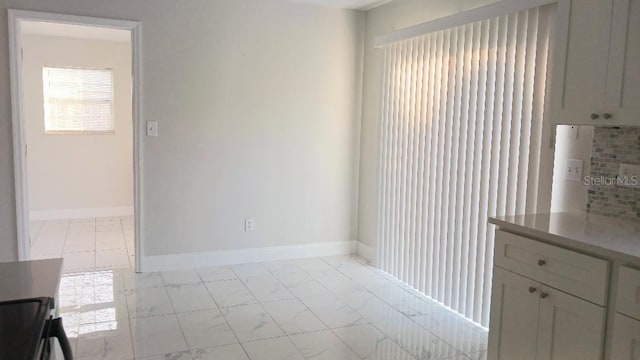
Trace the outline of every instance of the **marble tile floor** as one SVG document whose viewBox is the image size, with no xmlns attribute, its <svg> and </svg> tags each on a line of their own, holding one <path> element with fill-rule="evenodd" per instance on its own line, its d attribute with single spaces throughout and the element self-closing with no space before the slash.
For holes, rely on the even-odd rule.
<svg viewBox="0 0 640 360">
<path fill-rule="evenodd" d="M 359 257 L 339 256 L 204 268 L 188 270 L 137 274 L 130 269 L 98 270 L 64 274 L 59 293 L 60 314 L 78 360 L 94 359 L 265 360 L 357 360 L 424 360 L 431 359 L 478 360 L 486 358 L 487 331 L 471 323 L 440 305 L 412 291 L 399 282 L 367 264 Z"/>
<path fill-rule="evenodd" d="M 124 217 L 106 217 L 64 220 L 34 221 L 30 222 L 30 234 L 32 239 L 31 252 L 32 259 L 40 259 L 64 257 L 64 272 L 73 272 L 125 268 L 133 267 L 135 252 L 133 215 Z"/>
</svg>

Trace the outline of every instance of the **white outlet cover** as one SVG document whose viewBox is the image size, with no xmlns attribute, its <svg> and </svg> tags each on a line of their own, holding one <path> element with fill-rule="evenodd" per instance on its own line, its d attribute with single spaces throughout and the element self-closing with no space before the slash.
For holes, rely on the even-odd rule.
<svg viewBox="0 0 640 360">
<path fill-rule="evenodd" d="M 568 180 L 580 182 L 582 181 L 583 165 L 583 160 L 575 159 L 567 159 L 565 169 L 565 179 Z"/>
</svg>

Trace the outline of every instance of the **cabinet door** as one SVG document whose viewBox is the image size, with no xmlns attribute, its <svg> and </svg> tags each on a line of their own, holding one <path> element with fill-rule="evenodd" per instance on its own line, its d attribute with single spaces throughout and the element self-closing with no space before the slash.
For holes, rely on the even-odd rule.
<svg viewBox="0 0 640 360">
<path fill-rule="evenodd" d="M 613 0 L 559 0 L 557 9 L 556 46 L 553 53 L 552 114 L 552 121 L 557 124 L 574 124 L 605 125 L 608 120 L 603 120 L 602 115 L 605 111 L 605 98 L 610 27 L 613 7 Z M 599 119 L 591 119 L 591 114 L 599 114 Z"/>
<path fill-rule="evenodd" d="M 616 314 L 614 322 L 614 327 L 612 345 L 612 352 L 611 359 L 620 360 L 640 360 L 640 321 L 635 320 L 626 316 L 620 314 Z"/>
<path fill-rule="evenodd" d="M 538 322 L 538 313 L 540 285 L 539 283 L 495 266 L 493 277 L 488 354 L 488 359 L 493 360 L 535 360 L 536 352 L 536 341 Z"/>
<path fill-rule="evenodd" d="M 616 312 L 623 314 L 636 319 L 640 320 L 640 270 L 621 265 L 619 268 L 617 284 L 616 307 Z"/>
<path fill-rule="evenodd" d="M 640 125 L 640 75 L 640 0 L 613 0 L 614 4 L 613 11 L 613 20 L 611 28 L 611 38 L 609 50 L 609 63 L 607 75 L 606 111 L 611 113 L 613 122 L 619 125 Z"/>
<path fill-rule="evenodd" d="M 540 312 L 538 332 L 538 352 L 537 360 L 602 360 L 606 312 L 605 308 L 552 288 L 543 285 L 540 292 Z"/>
</svg>

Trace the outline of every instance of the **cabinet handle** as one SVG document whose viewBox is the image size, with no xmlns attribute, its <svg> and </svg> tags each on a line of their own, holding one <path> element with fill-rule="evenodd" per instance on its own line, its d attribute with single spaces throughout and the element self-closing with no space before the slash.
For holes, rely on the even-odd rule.
<svg viewBox="0 0 640 360">
<path fill-rule="evenodd" d="M 596 113 L 592 113 L 590 116 L 591 119 L 594 120 L 598 119 L 600 116 Z"/>
<path fill-rule="evenodd" d="M 542 259 L 538 260 L 538 266 L 542 267 L 542 266 L 546 265 L 546 261 Z"/>
<path fill-rule="evenodd" d="M 603 118 L 607 120 L 612 118 L 613 116 L 612 114 L 608 113 L 604 113 L 603 116 Z"/>
<path fill-rule="evenodd" d="M 530 287 L 528 288 L 530 289 L 528 289 L 530 293 L 535 293 L 537 290 L 537 288 L 532 286 Z"/>
<path fill-rule="evenodd" d="M 540 298 L 541 298 L 543 299 L 548 297 L 548 293 L 543 292 L 540 294 Z"/>
</svg>

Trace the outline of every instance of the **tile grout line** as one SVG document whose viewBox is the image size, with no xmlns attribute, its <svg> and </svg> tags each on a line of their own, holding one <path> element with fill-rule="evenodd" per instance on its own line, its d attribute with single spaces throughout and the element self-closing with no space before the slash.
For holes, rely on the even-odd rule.
<svg viewBox="0 0 640 360">
<path fill-rule="evenodd" d="M 436 338 L 460 353 L 453 356 L 465 355 L 464 351 L 461 350 L 449 343 L 432 332 L 428 329 L 413 320 L 412 317 L 408 316 L 399 310 L 395 306 L 371 291 L 368 287 L 363 286 L 363 289 L 373 296 L 400 313 L 401 315 L 420 327 Z M 372 324 L 374 327 L 384 334 L 401 348 L 410 353 L 410 350 L 402 346 L 398 343 L 386 332 L 379 328 L 374 324 Z M 363 285 L 357 281 L 353 279 L 347 274 L 341 271 L 337 268 L 334 268 L 339 272 L 351 280 L 361 285 Z M 400 280 L 394 278 L 392 279 L 403 284 Z M 421 300 L 423 300 L 413 294 L 409 293 L 411 295 Z M 378 272 L 376 270 L 374 267 L 374 272 Z"/>
<path fill-rule="evenodd" d="M 200 272 L 196 269 L 192 270 L 197 274 L 201 284 L 203 285 L 208 295 L 211 299 L 215 305 L 217 310 L 236 340 L 238 345 L 239 345 L 249 360 L 251 359 L 248 353 L 242 344 L 234 329 L 232 328 L 225 315 L 223 311 L 225 307 L 221 307 L 210 292 Z M 234 344 L 224 344 L 222 345 L 214 346 L 208 348 L 215 348 L 223 346 L 236 345 Z M 192 358 L 193 358 L 193 351 L 199 349 L 192 349 L 187 342 L 187 344 L 189 347 Z M 207 311 L 205 310 L 195 310 L 190 312 L 201 311 Z M 233 270 L 229 269 L 231 271 L 237 276 Z M 226 281 L 225 279 L 220 281 Z M 181 322 L 179 326 L 182 326 Z"/>
<path fill-rule="evenodd" d="M 410 357 L 415 358 L 408 349 L 405 348 L 398 343 L 388 334 L 381 329 L 375 324 L 370 321 L 356 309 L 352 309 L 355 311 L 366 320 L 368 324 L 372 326 L 398 347 L 406 352 Z M 378 297 L 372 293 L 365 287 L 359 282 L 353 279 L 343 272 L 336 267 L 330 264 L 322 258 L 319 259 L 341 274 L 350 280 L 363 287 L 368 293 L 374 297 Z M 339 295 L 335 292 L 329 289 L 329 291 L 337 297 L 342 301 Z M 344 343 L 341 337 L 339 336 L 331 329 L 335 336 L 339 338 Z M 365 325 L 367 324 L 355 324 L 349 326 Z M 366 266 L 364 263 L 360 265 Z M 351 308 L 346 302 L 345 304 Z M 384 302 L 381 298 L 380 300 Z M 390 304 L 386 304 L 390 306 Z M 392 308 L 396 308 L 392 306 Z M 347 346 L 349 345 L 345 343 Z"/>
<path fill-rule="evenodd" d="M 351 324 L 343 326 L 333 327 L 326 325 L 328 329 L 295 333 L 287 333 L 273 317 L 269 311 L 265 308 L 265 304 L 284 301 L 293 300 L 299 301 L 306 309 L 323 323 L 325 322 L 312 310 L 305 304 L 299 296 L 292 292 L 289 287 L 284 284 L 278 275 L 292 272 L 277 272 L 266 267 L 263 263 L 258 263 L 267 271 L 267 275 L 272 276 L 285 289 L 289 292 L 294 298 L 269 301 L 258 300 L 255 296 L 254 292 L 249 289 L 246 284 L 234 269 L 229 266 L 221 266 L 218 268 L 227 268 L 238 278 L 236 278 L 258 303 L 256 304 L 242 304 L 225 307 L 219 305 L 205 284 L 226 281 L 231 279 L 223 279 L 205 282 L 202 273 L 197 269 L 191 269 L 197 276 L 199 280 L 197 284 L 205 286 L 208 296 L 213 302 L 222 316 L 226 324 L 234 335 L 237 342 L 243 350 L 246 356 L 250 358 L 244 344 L 254 342 L 286 337 L 298 351 L 304 357 L 297 345 L 290 340 L 292 336 L 326 331 L 328 330 L 360 358 L 350 346 L 336 334 L 334 330 L 343 328 L 366 324 Z M 246 306 L 249 305 L 259 305 L 266 314 L 282 332 L 282 335 L 266 338 L 255 339 L 241 342 L 236 333 L 230 325 L 223 311 L 228 308 Z M 177 313 L 172 297 L 168 294 L 167 284 L 161 272 L 158 272 L 174 313 L 172 314 L 160 314 L 155 316 L 175 315 L 176 320 L 181 328 L 181 332 L 189 350 L 190 356 L 194 357 L 194 351 L 199 349 L 192 349 L 186 340 L 186 337 L 178 314 L 209 310 L 211 309 L 202 309 Z M 411 317 L 406 315 L 391 304 L 374 293 L 366 287 L 362 287 L 367 295 L 379 300 L 401 314 L 403 318 L 407 318 L 417 325 L 445 343 L 450 346 L 447 342 L 438 337 L 423 326 L 415 322 Z M 336 290 L 332 287 L 327 287 L 322 281 L 318 280 L 323 275 L 313 273 L 296 265 L 297 272 L 306 274 L 316 281 L 322 286 L 331 294 L 335 296 L 343 302 L 342 297 L 338 295 L 344 292 Z M 319 260 L 328 265 L 331 269 L 336 271 L 359 286 L 363 284 L 353 279 L 338 266 L 333 265 L 323 258 L 318 258 Z M 401 349 L 405 350 L 407 349 L 401 346 L 389 335 L 384 331 L 380 330 L 376 325 L 370 322 L 367 318 L 363 317 L 367 323 L 377 330 Z M 448 358 L 449 360 L 459 355 L 468 359 L 470 355 L 482 353 L 484 351 L 476 351 L 465 353 L 453 346 L 452 347 L 460 353 Z M 130 333 L 133 337 L 133 332 L 130 324 L 131 314 L 127 310 Z M 202 349 L 231 345 L 233 344 L 223 344 L 215 346 L 209 346 Z M 124 281 L 124 273 L 119 271 L 122 281 Z M 361 315 L 360 311 L 352 308 L 357 313 Z M 125 296 L 125 305 L 129 304 Z M 346 302 L 345 305 L 351 308 Z M 414 294 L 409 293 L 410 295 L 415 296 Z"/>
<path fill-rule="evenodd" d="M 297 301 L 301 303 L 304 307 L 327 327 L 327 329 L 319 330 L 315 332 L 328 331 L 328 330 L 346 346 L 350 349 L 355 356 L 362 360 L 362 358 L 338 336 L 335 333 L 329 325 L 310 308 L 304 302 L 303 300 L 294 293 L 290 291 L 287 285 L 283 283 L 281 279 L 273 272 L 267 268 L 267 271 L 269 271 L 273 277 L 293 295 Z M 334 295 L 332 291 L 318 281 L 311 273 L 304 269 L 296 265 L 299 268 L 306 274 L 310 276 L 313 280 L 317 282 L 328 291 Z M 294 342 L 289 339 L 296 349 L 300 352 L 302 356 L 308 359 L 302 352 L 302 350 Z M 303 334 L 314 333 L 314 332 L 304 332 L 299 334 L 293 334 L 295 335 L 299 335 Z M 288 338 L 291 336 L 285 332 L 285 334 Z M 318 258 L 325 263 L 321 258 Z M 357 312 L 354 308 L 353 310 Z M 330 266 L 332 265 L 326 264 Z"/>
<path fill-rule="evenodd" d="M 355 311 L 366 320 L 368 324 L 372 326 L 381 333 L 387 338 L 401 349 L 407 352 L 408 355 L 415 358 L 408 349 L 405 348 L 395 341 L 391 336 L 381 329 L 375 324 L 371 322 L 360 313 L 360 311 L 353 309 Z M 372 296 L 378 298 L 377 296 L 371 292 L 359 282 L 353 279 L 346 274 L 324 260 L 324 258 L 320 258 L 320 260 L 350 280 L 353 281 L 360 286 Z M 339 295 L 329 289 L 332 294 L 336 296 L 342 301 Z M 381 298 L 380 300 L 391 307 L 396 310 L 393 306 L 385 302 Z M 331 329 L 335 336 L 342 340 L 335 332 Z M 367 325 L 365 324 L 354 324 L 348 326 Z M 345 304 L 351 308 L 346 302 Z"/>
<path fill-rule="evenodd" d="M 134 333 L 133 328 L 131 324 L 130 312 L 129 310 L 128 303 L 124 281 L 124 273 L 121 271 L 113 271 L 118 273 L 123 287 L 122 292 L 124 299 L 124 305 L 127 312 L 127 324 L 129 331 L 129 337 L 131 349 L 133 355 L 135 360 L 135 348 Z M 114 298 L 115 296 L 115 286 L 114 288 Z"/>
<path fill-rule="evenodd" d="M 278 337 L 286 336 L 286 333 L 275 320 L 272 316 L 266 309 L 263 304 L 259 301 L 253 292 L 247 287 L 245 283 L 238 274 L 233 268 L 233 266 L 229 266 L 230 271 L 232 271 L 237 278 L 237 279 L 251 295 L 258 303 L 262 308 L 264 312 L 271 320 L 282 333 L 282 335 Z M 243 344 L 240 340 L 235 331 L 231 326 L 226 317 L 224 313 L 222 313 L 223 317 L 234 334 L 238 340 L 241 347 L 249 359 L 252 360 L 251 357 Z M 267 340 L 265 339 L 255 339 L 255 341 L 262 340 Z M 245 342 L 251 342 L 250 340 Z M 265 268 L 268 272 L 269 270 Z M 255 305 L 254 303 L 250 305 Z"/>
<path fill-rule="evenodd" d="M 299 273 L 297 272 L 288 272 L 276 273 L 264 266 L 264 263 L 255 263 L 261 265 L 268 271 L 270 276 L 274 277 L 286 290 L 290 292 L 293 298 L 280 300 L 268 301 L 259 301 L 246 286 L 245 282 L 241 280 L 235 271 L 229 266 L 239 280 L 258 302 L 262 306 L 264 311 L 270 316 L 276 325 L 280 328 L 284 335 L 282 335 L 266 338 L 250 340 L 246 342 L 262 341 L 286 337 L 291 343 L 305 359 L 309 359 L 302 353 L 302 351 L 290 338 L 294 336 L 329 331 L 346 346 L 352 351 L 355 356 L 362 360 L 360 356 L 355 353 L 352 348 L 347 345 L 343 340 L 332 331 L 335 328 L 342 328 L 357 325 L 355 324 L 347 325 L 340 327 L 332 327 L 323 321 L 321 317 L 316 314 L 313 310 L 308 307 L 300 297 L 291 291 L 289 287 L 278 278 L 277 274 L 282 274 Z M 315 317 L 327 328 L 313 331 L 304 331 L 297 333 L 290 334 L 285 331 L 281 327 L 275 320 L 269 312 L 264 306 L 265 303 L 271 303 L 284 301 L 288 301 L 291 300 L 295 300 L 299 302 Z M 302 271 L 298 271 L 310 276 L 314 281 L 318 282 L 321 286 L 334 295 L 333 292 L 321 283 L 308 271 L 302 268 L 298 267 Z M 257 276 L 265 276 L 263 275 L 254 275 Z M 236 305 L 240 307 L 244 305 Z M 353 310 L 357 312 L 354 308 Z"/>
<path fill-rule="evenodd" d="M 328 263 L 327 264 L 349 279 L 355 282 L 363 288 L 368 294 L 382 302 L 398 312 L 402 317 L 406 318 L 418 326 L 426 331 L 434 337 L 441 341 L 455 350 L 458 354 L 453 355 L 450 358 L 461 356 L 467 357 L 465 352 L 446 341 L 415 321 L 412 317 L 405 314 L 395 306 L 371 291 L 370 289 L 358 281 L 352 278 L 346 273 L 345 273 L 338 268 Z M 383 334 L 390 340 L 412 356 L 411 351 L 398 343 L 392 336 L 378 327 L 378 326 L 370 322 L 370 324 Z M 407 292 L 411 295 L 424 302 L 424 300 L 417 296 L 409 292 Z M 404 285 L 400 280 L 394 278 L 391 280 L 399 282 Z M 374 275 L 377 275 L 378 269 L 374 268 Z M 368 263 L 361 265 L 370 266 Z M 407 289 L 401 289 L 405 291 Z M 338 297 L 340 296 L 334 293 Z"/>
<path fill-rule="evenodd" d="M 451 316 L 457 316 L 470 323 L 470 325 L 477 326 L 476 324 L 461 316 L 445 306 L 412 288 L 402 281 L 394 277 L 390 274 L 386 273 L 379 269 L 374 268 L 375 272 L 391 281 L 397 282 L 399 287 L 411 295 L 422 301 L 426 301 L 433 302 L 444 310 L 451 313 Z M 405 314 L 394 306 L 377 295 L 373 293 L 371 294 L 377 297 L 386 304 L 392 307 L 398 311 L 412 322 L 425 330 L 446 344 L 450 346 L 466 357 L 470 354 L 479 353 L 487 350 L 480 350 L 467 353 L 445 340 L 431 331 L 431 330 L 414 320 L 414 317 L 423 316 L 427 315 L 427 314 L 411 316 Z M 366 290 L 370 292 L 368 288 Z"/>
<path fill-rule="evenodd" d="M 178 314 L 175 308 L 173 301 L 169 295 L 168 291 L 164 282 L 164 279 L 161 273 L 159 274 L 163 283 L 163 288 L 166 295 L 169 301 L 174 312 L 172 315 L 175 317 L 175 321 L 177 322 L 178 326 L 183 337 L 184 342 L 191 357 L 193 358 L 192 352 L 191 351 L 191 347 L 188 341 L 187 340 L 182 324 L 178 318 Z"/>
</svg>

